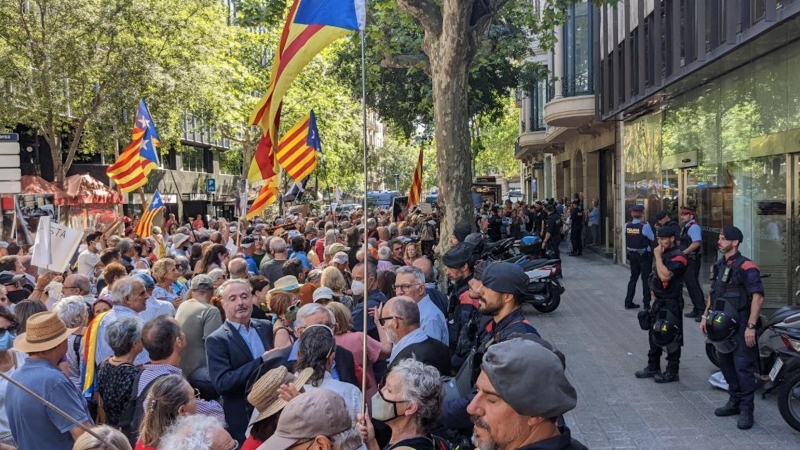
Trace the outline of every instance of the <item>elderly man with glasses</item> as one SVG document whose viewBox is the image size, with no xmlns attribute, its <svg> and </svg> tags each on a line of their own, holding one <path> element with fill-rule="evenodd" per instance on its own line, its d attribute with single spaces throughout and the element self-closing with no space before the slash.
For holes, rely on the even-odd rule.
<svg viewBox="0 0 800 450">
<path fill-rule="evenodd" d="M 419 308 L 420 324 L 422 330 L 429 336 L 440 341 L 446 345 L 449 345 L 449 336 L 447 322 L 442 312 L 432 301 L 426 291 L 425 286 L 425 278 L 423 272 L 417 268 L 412 266 L 405 266 L 396 270 L 395 291 L 396 295 L 401 296 L 407 296 L 416 302 Z"/>
</svg>

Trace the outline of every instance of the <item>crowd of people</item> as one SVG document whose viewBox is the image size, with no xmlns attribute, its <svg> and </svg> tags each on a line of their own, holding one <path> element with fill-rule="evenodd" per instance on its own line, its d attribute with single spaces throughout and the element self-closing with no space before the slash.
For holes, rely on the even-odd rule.
<svg viewBox="0 0 800 450">
<path fill-rule="evenodd" d="M 479 261 L 469 238 L 475 226 L 466 222 L 456 225 L 447 251 L 437 257 L 439 218 L 413 209 L 402 221 L 379 209 L 342 215 L 290 216 L 244 224 L 197 217 L 183 225 L 171 215 L 145 239 L 135 236 L 136 218 L 96 231 L 89 229 L 69 271 L 59 274 L 38 269 L 21 249 L 0 246 L 0 398 L 0 448 L 39 449 L 163 449 L 176 450 L 287 449 L 354 450 L 361 447 L 436 450 L 467 448 L 511 450 L 522 448 L 585 449 L 573 439 L 561 416 L 576 406 L 576 392 L 566 379 L 564 358 L 524 317 L 521 306 L 528 284 L 527 276 L 514 264 Z M 438 289 L 436 267 L 443 267 L 449 288 Z"/>
</svg>

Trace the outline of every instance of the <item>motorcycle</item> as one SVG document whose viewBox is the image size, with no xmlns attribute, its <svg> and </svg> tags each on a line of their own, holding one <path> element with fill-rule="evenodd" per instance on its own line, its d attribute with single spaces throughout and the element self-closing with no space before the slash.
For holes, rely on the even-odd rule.
<svg viewBox="0 0 800 450">
<path fill-rule="evenodd" d="M 524 298 L 523 302 L 531 304 L 537 311 L 544 313 L 554 312 L 560 304 L 561 296 L 565 290 L 562 281 L 561 260 L 556 258 L 537 258 L 541 253 L 542 243 L 540 238 L 533 236 L 522 238 L 516 245 L 521 255 L 506 261 L 519 265 L 529 278 L 529 295 Z"/>
</svg>

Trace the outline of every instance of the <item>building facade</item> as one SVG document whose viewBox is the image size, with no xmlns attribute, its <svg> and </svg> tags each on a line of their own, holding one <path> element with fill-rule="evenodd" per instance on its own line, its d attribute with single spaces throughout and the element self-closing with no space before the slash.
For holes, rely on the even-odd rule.
<svg viewBox="0 0 800 450">
<path fill-rule="evenodd" d="M 695 1 L 634 2 L 602 10 L 600 20 L 605 24 L 600 39 L 604 57 L 598 71 L 604 81 L 598 109 L 602 118 L 621 121 L 624 168 L 621 172 L 620 195 L 622 205 L 644 204 L 649 218 L 662 208 L 674 213 L 680 204 L 696 206 L 703 231 L 703 262 L 707 265 L 718 257 L 716 244 L 720 228 L 731 224 L 741 228 L 745 236 L 740 251 L 753 259 L 770 278 L 765 279 L 767 305 L 772 308 L 794 302 L 798 283 L 794 270 L 800 259 L 800 234 L 798 202 L 800 198 L 800 89 L 800 81 L 793 76 L 800 63 L 800 2 L 740 0 L 725 2 Z"/>
</svg>

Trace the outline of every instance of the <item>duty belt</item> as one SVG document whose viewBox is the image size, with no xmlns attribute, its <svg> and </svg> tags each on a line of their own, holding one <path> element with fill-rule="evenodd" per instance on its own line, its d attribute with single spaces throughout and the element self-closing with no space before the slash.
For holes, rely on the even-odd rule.
<svg viewBox="0 0 800 450">
<path fill-rule="evenodd" d="M 650 253 L 648 250 L 639 249 L 635 249 L 627 248 L 627 250 L 628 252 L 640 254 L 640 255 Z"/>
</svg>

